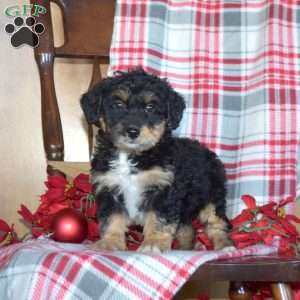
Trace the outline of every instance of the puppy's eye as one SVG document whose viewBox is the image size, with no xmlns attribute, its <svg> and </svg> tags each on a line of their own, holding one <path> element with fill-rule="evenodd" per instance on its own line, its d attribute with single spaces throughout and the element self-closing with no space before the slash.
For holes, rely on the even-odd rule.
<svg viewBox="0 0 300 300">
<path fill-rule="evenodd" d="M 146 113 L 149 113 L 154 111 L 155 109 L 155 107 L 153 103 L 150 103 L 146 105 L 144 109 Z"/>
<path fill-rule="evenodd" d="M 121 101 L 116 101 L 112 103 L 111 107 L 114 109 L 121 109 L 125 107 L 125 104 Z"/>
</svg>

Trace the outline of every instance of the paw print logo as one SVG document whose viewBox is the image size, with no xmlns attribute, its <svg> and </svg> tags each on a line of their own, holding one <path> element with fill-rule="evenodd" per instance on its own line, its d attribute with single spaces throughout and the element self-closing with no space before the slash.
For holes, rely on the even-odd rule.
<svg viewBox="0 0 300 300">
<path fill-rule="evenodd" d="M 20 45 L 26 44 L 32 47 L 34 47 L 38 46 L 39 42 L 39 35 L 40 35 L 44 32 L 45 28 L 43 24 L 41 23 L 36 23 L 36 22 L 35 18 L 31 17 L 27 17 L 25 21 L 22 17 L 16 17 L 14 20 L 14 24 L 10 23 L 6 25 L 5 30 L 7 33 L 11 35 L 11 42 L 12 46 L 17 47 L 22 46 Z"/>
</svg>

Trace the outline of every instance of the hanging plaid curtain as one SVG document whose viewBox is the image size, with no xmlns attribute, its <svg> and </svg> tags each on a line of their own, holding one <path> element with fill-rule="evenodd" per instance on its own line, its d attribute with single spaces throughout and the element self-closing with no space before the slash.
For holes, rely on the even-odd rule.
<svg viewBox="0 0 300 300">
<path fill-rule="evenodd" d="M 300 1 L 274 0 L 230 1 L 222 0 L 118 0 L 111 52 L 110 74 L 117 70 L 126 70 L 139 66 L 161 77 L 167 77 L 172 86 L 185 97 L 187 108 L 177 134 L 199 140 L 218 153 L 225 164 L 228 180 L 228 214 L 233 217 L 244 207 L 239 198 L 243 194 L 250 194 L 256 197 L 259 204 L 273 200 L 278 201 L 290 195 L 296 197 L 297 165 L 297 149 L 300 131 L 297 127 L 297 119 L 299 114 L 300 84 Z"/>
</svg>

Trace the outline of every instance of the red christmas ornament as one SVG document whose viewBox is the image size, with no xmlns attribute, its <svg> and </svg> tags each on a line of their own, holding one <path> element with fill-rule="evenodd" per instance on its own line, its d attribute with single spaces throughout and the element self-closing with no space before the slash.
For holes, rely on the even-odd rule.
<svg viewBox="0 0 300 300">
<path fill-rule="evenodd" d="M 88 230 L 88 223 L 85 217 L 79 212 L 71 208 L 65 208 L 56 213 L 52 220 L 51 227 L 51 232 L 53 232 L 52 238 L 56 241 L 60 242 L 73 243 L 80 243 L 87 238 Z"/>
</svg>

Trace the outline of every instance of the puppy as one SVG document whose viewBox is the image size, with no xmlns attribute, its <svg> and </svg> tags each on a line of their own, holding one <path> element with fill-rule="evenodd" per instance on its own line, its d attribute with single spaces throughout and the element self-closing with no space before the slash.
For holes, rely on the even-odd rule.
<svg viewBox="0 0 300 300">
<path fill-rule="evenodd" d="M 197 218 L 205 225 L 205 229 L 216 250 L 230 245 L 227 235 L 229 225 L 225 213 L 226 179 L 223 165 L 214 153 L 196 141 L 185 138 L 172 137 L 171 131 L 178 127 L 185 107 L 184 99 L 170 87 L 167 81 L 139 69 L 127 72 L 119 72 L 113 77 L 105 79 L 97 84 L 81 98 L 81 105 L 88 122 L 99 127 L 94 154 L 91 163 L 91 174 L 93 189 L 97 203 L 97 217 L 99 221 L 101 238 L 95 245 L 96 249 L 126 250 L 125 235 L 128 225 L 133 223 L 143 225 L 144 241 L 138 250 L 157 252 L 171 249 L 172 240 L 176 238 L 181 249 L 191 249 L 194 235 L 192 220 Z"/>
</svg>

